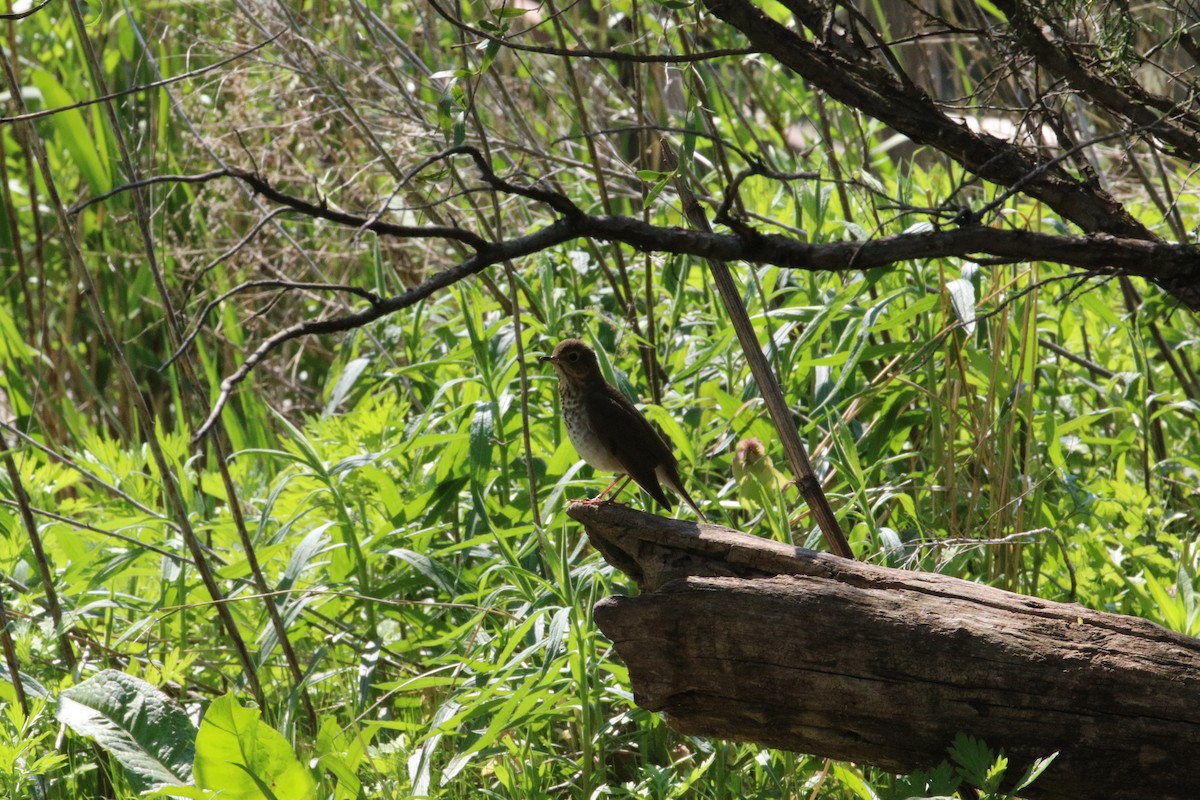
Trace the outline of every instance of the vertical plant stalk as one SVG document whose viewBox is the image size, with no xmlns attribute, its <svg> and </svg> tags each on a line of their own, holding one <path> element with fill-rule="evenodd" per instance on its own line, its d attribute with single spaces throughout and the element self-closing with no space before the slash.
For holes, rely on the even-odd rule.
<svg viewBox="0 0 1200 800">
<path fill-rule="evenodd" d="M 3 137 L 0 137 L 0 201 L 4 208 L 10 240 L 14 243 L 12 251 L 22 292 L 28 329 L 26 335 L 29 342 L 41 341 L 38 335 L 40 326 L 38 325 L 31 292 L 29 288 L 31 284 L 23 248 L 19 244 L 21 240 L 21 232 L 19 226 L 19 217 L 12 196 L 12 185 L 7 165 L 8 155 Z"/>
<path fill-rule="evenodd" d="M 63 624 L 63 616 L 54 582 L 54 576 L 48 563 L 37 526 L 32 514 L 28 496 L 24 489 L 20 474 L 2 431 L 0 429 L 0 450 L 3 454 L 4 465 L 9 477 L 22 522 L 27 532 L 44 589 L 47 606 L 54 624 L 62 657 L 68 668 L 74 672 L 77 661 L 66 630 Z M 6 634 L 6 647 L 9 646 Z"/>
<path fill-rule="evenodd" d="M 3 649 L 6 663 L 17 700 L 23 714 L 27 717 L 31 713 L 19 668 L 19 663 L 12 640 L 7 610 L 2 591 L 0 591 L 0 645 Z"/>
<path fill-rule="evenodd" d="M 8 153 L 5 145 L 0 140 L 0 181 L 4 181 L 1 189 L 13 248 L 29 320 L 29 342 L 36 343 L 41 350 L 48 353 L 53 351 L 48 319 L 47 294 L 48 279 L 45 270 L 45 239 L 40 210 L 41 206 L 37 183 L 32 177 L 36 171 L 29 144 L 19 137 L 14 137 L 25 168 L 26 205 L 30 212 L 30 224 L 33 242 L 27 255 L 20 234 L 20 219 L 12 198 L 12 188 L 8 168 Z M 13 55 L 9 60 L 16 82 L 20 83 L 22 61 L 14 55 L 20 51 L 20 40 L 16 32 L 16 20 L 9 19 L 7 26 L 8 52 Z M 59 387 L 60 379 L 57 367 L 40 371 L 38 388 L 47 396 L 55 396 Z M 49 441 L 56 441 L 64 428 L 60 412 L 50 419 L 43 416 L 42 432 Z M 36 309 L 31 297 L 30 278 L 36 279 Z M 35 275 L 29 275 L 30 263 L 35 268 Z"/>
<path fill-rule="evenodd" d="M 643 291 L 646 320 L 646 329 L 643 342 L 638 343 L 652 402 L 661 406 L 664 377 L 657 359 L 657 328 L 655 320 L 655 304 L 654 259 L 651 253 L 646 253 L 643 259 Z M 649 124 L 646 87 L 647 77 L 644 69 L 630 68 L 629 81 L 632 85 L 632 100 L 635 111 L 635 118 Z M 645 52 L 647 39 L 642 28 L 643 17 L 638 5 L 638 0 L 633 0 L 632 9 L 628 18 L 636 50 L 640 54 Z M 652 151 L 649 145 L 650 137 L 644 133 L 638 132 L 631 134 L 634 150 L 627 153 L 627 158 L 636 165 L 644 161 L 643 156 Z M 645 182 L 640 184 L 642 220 L 648 223 L 651 221 L 651 209 L 645 202 L 648 192 Z"/>
<path fill-rule="evenodd" d="M 143 430 L 144 440 L 160 472 L 163 491 L 205 586 L 242 665 L 246 681 L 261 708 L 267 706 L 253 661 L 218 585 L 193 528 L 174 476 L 156 435 L 155 416 L 141 391 L 131 367 L 99 301 L 100 292 L 84 261 L 78 242 L 72 232 L 71 220 L 59 194 L 44 144 L 32 124 L 23 121 L 25 136 L 30 143 L 45 184 L 46 198 L 54 213 L 62 234 L 63 245 L 78 280 L 84 288 L 83 292 L 103 341 L 110 350 L 119 376 L 134 405 Z M 8 59 L 0 59 L 3 64 L 12 104 L 20 115 L 28 112 Z"/>
<path fill-rule="evenodd" d="M 520 400 L 523 445 L 533 521 L 536 528 L 540 530 L 542 526 L 538 501 L 536 477 L 533 463 L 528 399 L 529 389 L 529 380 L 522 337 L 523 331 L 521 316 L 520 287 L 511 263 L 505 261 L 504 266 L 511 288 L 511 307 L 514 327 L 518 369 L 521 383 Z"/>
<path fill-rule="evenodd" d="M 234 483 L 228 469 L 226 454 L 215 431 L 210 437 L 214 447 L 214 459 L 222 478 L 230 511 L 257 591 L 265 597 L 271 598 L 271 589 L 263 574 L 244 520 Z M 137 218 L 147 257 L 147 263 L 152 273 L 164 307 L 166 325 L 173 349 L 178 349 L 183 338 L 166 281 L 157 260 L 147 204 L 141 187 L 133 190 Z M 275 601 L 267 599 L 265 606 L 306 712 L 310 728 L 315 732 L 317 723 L 315 711 L 302 685 L 303 673 Z M 72 0 L 71 8 L 77 34 L 82 43 L 93 81 L 100 95 L 109 94 L 102 70 L 89 37 L 77 2 Z M 103 105 L 129 179 L 135 182 L 141 177 L 137 165 L 133 160 L 112 103 L 108 100 Z M 203 396 L 190 357 L 186 356 L 178 361 L 183 379 L 197 390 L 197 396 Z M 181 514 L 186 515 L 186 510 L 180 507 Z"/>
<path fill-rule="evenodd" d="M 247 528 L 235 485 L 228 468 L 228 457 L 218 434 L 215 429 L 208 436 L 213 446 L 215 459 L 218 465 L 226 495 L 227 503 L 239 537 L 256 590 L 264 597 L 264 604 L 269 618 L 287 662 L 296 691 L 302 702 L 311 733 L 317 731 L 318 719 L 310 697 L 304 686 L 304 674 L 297 655 L 289 637 L 272 590 L 267 583 Z M 189 367 L 188 371 L 194 382 L 194 374 Z"/>
<path fill-rule="evenodd" d="M 853 210 L 847 192 L 841 164 L 833 144 L 832 129 L 827 108 L 825 104 L 823 90 L 815 87 L 812 92 L 814 103 L 818 113 L 821 144 L 831 171 L 834 183 L 842 209 L 843 218 L 853 223 Z M 869 162 L 864 161 L 864 165 Z"/>
<path fill-rule="evenodd" d="M 616 262 L 620 288 L 613 282 L 614 294 L 624 311 L 628 322 L 639 340 L 645 339 L 637 310 L 637 296 L 631 283 L 626 262 L 621 248 L 611 248 L 612 258 Z M 574 59 L 567 58 L 562 61 L 568 90 L 572 100 L 581 131 L 595 131 L 585 98 L 581 78 L 575 68 Z M 613 198 L 610 193 L 602 159 L 596 141 L 597 137 L 588 135 L 584 139 L 599 196 L 600 204 L 606 215 L 616 214 Z M 643 371 L 651 382 L 652 394 L 656 394 L 657 378 L 661 372 L 655 360 L 655 351 L 648 344 L 638 346 L 643 365 Z M 570 47 L 565 30 L 568 23 L 551 3 L 554 35 L 560 48 L 566 49 Z M 647 325 L 653 325 L 653 312 L 647 309 Z M 576 41 L 582 41 L 584 37 L 574 34 Z"/>
<path fill-rule="evenodd" d="M 707 259 L 716 286 L 776 429 L 780 437 L 799 490 L 812 511 L 832 553 L 850 559 L 854 556 L 808 458 L 803 444 L 791 419 L 791 414 L 775 374 L 760 347 L 752 324 L 726 262 L 715 259 Z M 683 205 L 685 215 L 693 227 L 704 232 L 711 232 L 711 226 L 702 207 L 688 186 L 686 176 L 679 172 L 678 160 L 669 144 L 664 139 L 661 143 L 665 169 L 676 172 L 674 183 Z"/>
</svg>

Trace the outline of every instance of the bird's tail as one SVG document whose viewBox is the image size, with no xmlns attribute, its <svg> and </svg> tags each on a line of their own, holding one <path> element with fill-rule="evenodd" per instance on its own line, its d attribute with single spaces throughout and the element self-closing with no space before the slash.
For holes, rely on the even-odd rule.
<svg viewBox="0 0 1200 800">
<path fill-rule="evenodd" d="M 679 476 L 677 468 L 672 468 L 672 465 L 660 465 L 656 470 L 657 478 L 682 499 L 694 512 L 701 522 L 707 522 L 705 517 L 684 487 L 682 481 Z M 670 503 L 663 503 L 669 511 Z"/>
<path fill-rule="evenodd" d="M 701 522 L 707 522 L 706 518 L 684 488 L 681 483 L 671 487 L 684 501 L 696 515 Z"/>
</svg>

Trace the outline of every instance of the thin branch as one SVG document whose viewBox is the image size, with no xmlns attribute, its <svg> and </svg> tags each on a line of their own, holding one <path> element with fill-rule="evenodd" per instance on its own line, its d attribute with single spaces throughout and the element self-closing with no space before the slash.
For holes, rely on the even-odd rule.
<svg viewBox="0 0 1200 800">
<path fill-rule="evenodd" d="M 4 436 L 0 432 L 0 458 L 8 475 L 10 487 L 31 548 L 46 601 L 46 605 L 53 623 L 55 636 L 59 639 L 59 653 L 68 670 L 74 671 L 77 663 L 77 656 L 66 633 L 63 610 L 59 599 L 58 586 L 54 572 L 48 561 L 43 544 L 43 536 L 34 519 L 30 499 L 24 487 L 19 469 Z"/>
<path fill-rule="evenodd" d="M 285 32 L 281 30 L 255 45 L 210 65 L 170 77 L 66 105 L 12 116 L 0 117 L 0 124 L 43 118 L 67 111 L 105 102 L 183 81 L 206 74 L 252 54 L 277 40 Z M 20 15 L 0 15 L 0 19 L 9 18 L 20 18 Z M 47 0 L 39 6 L 27 13 L 32 13 L 47 4 Z"/>
<path fill-rule="evenodd" d="M 209 313 L 217 306 L 233 295 L 256 288 L 272 288 L 290 290 L 318 290 L 349 293 L 360 297 L 373 305 L 381 303 L 381 298 L 375 293 L 357 286 L 316 282 L 300 282 L 278 279 L 261 279 L 244 282 L 228 290 L 209 302 L 199 314 L 191 331 L 185 336 L 174 354 L 159 367 L 159 371 L 165 370 L 179 358 L 189 347 L 199 333 Z"/>
<path fill-rule="evenodd" d="M 34 515 L 66 525 L 76 530 L 92 532 L 105 537 L 113 538 L 129 546 L 130 551 L 142 549 L 152 552 L 166 559 L 174 561 L 182 565 L 191 564 L 190 560 L 177 552 L 143 541 L 135 537 L 116 531 L 103 529 L 67 516 L 35 506 L 30 505 L 29 509 Z M 0 498 L 0 504 L 12 508 L 20 509 L 20 505 L 17 501 Z"/>
<path fill-rule="evenodd" d="M 755 176 L 767 177 L 784 182 L 796 180 L 820 180 L 820 174 L 812 171 L 807 171 L 792 173 L 781 173 L 767 168 L 762 162 L 751 158 L 752 166 L 736 175 L 724 192 L 724 199 L 713 216 L 713 222 L 733 227 L 742 225 L 731 217 L 730 211 L 733 205 L 737 200 L 737 195 L 741 185 L 746 179 Z"/>
<path fill-rule="evenodd" d="M 289 194 L 273 186 L 268 179 L 255 172 L 230 167 L 196 175 L 161 175 L 127 183 L 110 191 L 72 207 L 69 213 L 76 214 L 85 208 L 122 192 L 160 183 L 204 183 L 225 177 L 233 177 L 247 184 L 252 190 L 266 198 L 313 218 L 326 220 L 344 226 L 400 238 L 437 238 L 458 241 L 477 251 L 487 251 L 493 246 L 479 235 L 455 226 L 414 226 L 393 224 L 377 220 L 378 215 L 366 217 L 331 208 L 325 201 L 314 203 Z M 428 158 L 403 178 L 407 181 L 429 164 L 458 155 L 467 155 L 473 160 L 484 182 L 497 191 L 541 202 L 568 218 L 584 215 L 582 210 L 562 193 L 534 186 L 522 186 L 497 176 L 481 152 L 474 147 L 464 145 L 450 148 Z"/>
<path fill-rule="evenodd" d="M 837 35 L 830 44 L 807 40 L 794 30 L 775 21 L 748 0 L 702 0 L 707 10 L 742 33 L 761 51 L 840 101 L 890 125 L 916 143 L 929 145 L 990 182 L 1007 186 L 1026 179 L 1025 193 L 1047 204 L 1064 218 L 1088 232 L 1100 231 L 1123 237 L 1153 239 L 1154 235 L 1100 188 L 1076 179 L 1060 166 L 1045 170 L 1038 152 L 985 134 L 975 133 L 949 115 L 922 90 L 901 83 L 852 37 Z M 815 3 L 792 0 L 787 5 L 816 37 L 825 36 L 825 17 Z"/>
<path fill-rule="evenodd" d="M 457 266 L 440 272 L 403 294 L 373 302 L 368 308 L 348 315 L 297 323 L 269 337 L 223 382 L 211 413 L 197 430 L 194 440 L 203 436 L 219 416 L 230 394 L 269 353 L 289 341 L 311 335 L 343 332 L 355 329 L 423 300 L 438 291 L 502 261 L 531 255 L 579 238 L 620 242 L 644 251 L 764 264 L 794 269 L 841 272 L 859 271 L 907 260 L 949 257 L 968 257 L 982 253 L 1013 260 L 1053 262 L 1082 268 L 1095 273 L 1135 275 L 1158 282 L 1195 281 L 1200 271 L 1200 247 L 1113 237 L 1106 234 L 1076 237 L 987 228 L 981 226 L 892 236 L 864 242 L 807 243 L 775 234 L 760 234 L 745 227 L 734 235 L 654 226 L 629 217 L 579 215 L 561 219 L 531 234 L 491 244 Z"/>
<path fill-rule="evenodd" d="M 407 226 L 376 222 L 297 198 L 270 187 L 262 177 L 234 168 L 193 176 L 160 176 L 140 182 L 202 181 L 225 176 L 237 177 L 267 197 L 301 213 L 356 228 L 364 226 L 378 234 L 404 238 L 444 238 L 472 244 L 478 252 L 459 265 L 435 276 L 411 292 L 422 292 L 426 286 L 441 288 L 507 258 L 525 257 L 575 239 L 584 238 L 621 243 L 642 251 L 715 258 L 814 271 L 856 271 L 895 263 L 902 260 L 983 255 L 1010 260 L 1051 262 L 1103 273 L 1120 273 L 1157 281 L 1200 280 L 1200 246 L 1109 235 L 1067 236 L 973 225 L 955 229 L 893 235 L 867 241 L 810 243 L 779 234 L 759 232 L 735 220 L 735 233 L 715 233 L 654 225 L 632 217 L 589 215 L 559 192 L 515 184 L 494 175 L 478 151 L 465 145 L 445 151 L 439 157 L 468 154 L 480 165 L 484 181 L 497 191 L 546 203 L 562 215 L 554 223 L 526 235 L 491 243 L 463 228 L 444 226 Z M 363 289 L 359 295 L 371 302 L 373 297 Z M 378 301 L 386 308 L 395 298 Z"/>
<path fill-rule="evenodd" d="M 252 190 L 268 199 L 316 219 L 322 219 L 345 226 L 373 231 L 378 234 L 407 238 L 439 238 L 459 241 L 476 250 L 489 248 L 488 242 L 475 234 L 457 227 L 445 226 L 416 226 L 400 225 L 378 221 L 373 222 L 368 218 L 331 208 L 323 201 L 319 204 L 304 200 L 277 189 L 265 178 L 256 173 L 236 168 L 228 168 L 191 176 L 158 176 L 127 183 L 95 198 L 90 199 L 70 209 L 71 213 L 77 213 L 91 204 L 108 198 L 118 193 L 148 185 L 174 181 L 192 183 L 202 183 L 225 177 L 234 177 L 247 184 Z"/>
<path fill-rule="evenodd" d="M 661 63 L 672 64 L 701 62 L 723 57 L 753 55 L 759 52 L 752 48 L 723 49 L 691 54 L 645 55 L 609 50 L 604 51 L 520 44 L 511 40 L 469 25 L 454 17 L 434 0 L 426 0 L 439 15 L 453 26 L 464 32 L 517 51 L 571 58 L 584 58 L 629 63 L 652 64 Z"/>
<path fill-rule="evenodd" d="M 281 207 L 272 210 L 254 224 L 248 232 L 234 245 L 219 255 L 199 270 L 195 276 L 188 282 L 182 294 L 184 303 L 188 302 L 202 278 L 217 266 L 230 258 L 249 244 L 263 228 L 280 216 L 289 213 L 291 209 Z"/>
<path fill-rule="evenodd" d="M 234 176 L 237 171 L 232 169 L 220 169 L 193 175 L 171 174 L 153 176 L 120 185 L 104 193 L 88 199 L 67 209 L 67 213 L 74 216 L 91 205 L 96 204 L 119 194 L 132 190 L 163 183 L 176 183 L 193 184 L 206 183 L 219 178 Z"/>
<path fill-rule="evenodd" d="M 1200 160 L 1200 145 L 1194 132 L 1200 128 L 1200 121 L 1184 107 L 1167 98 L 1154 95 L 1132 80 L 1122 85 L 1105 79 L 1075 57 L 1071 45 L 1060 38 L 1053 40 L 1046 34 L 1053 28 L 1031 17 L 1028 8 L 1011 0 L 999 0 L 998 5 L 1008 17 L 1017 39 L 1043 67 L 1065 78 L 1069 84 L 1091 103 L 1099 104 L 1121 117 L 1141 126 L 1174 150 L 1173 155 L 1195 162 Z M 1175 123 L 1186 125 L 1187 130 Z"/>
<path fill-rule="evenodd" d="M 193 443 L 199 442 L 219 417 L 231 393 L 268 354 L 288 341 L 307 336 L 341 332 L 359 328 L 398 310 L 411 306 L 437 291 L 502 260 L 504 256 L 491 259 L 476 255 L 454 268 L 440 272 L 413 289 L 398 296 L 380 301 L 359 312 L 323 320 L 307 321 L 295 324 L 269 337 L 251 354 L 235 372 L 222 381 L 218 396 L 209 415 L 199 427 L 193 437 Z M 526 239 L 534 238 L 548 229 L 544 229 Z"/>
<path fill-rule="evenodd" d="M 1104 379 L 1111 379 L 1115 377 L 1115 373 L 1043 337 L 1039 337 L 1038 341 L 1039 345 L 1076 364 L 1085 368 Z"/>
<path fill-rule="evenodd" d="M 24 19 L 32 15 L 48 5 L 52 0 L 45 0 L 36 6 L 21 12 L 7 13 L 0 13 L 0 20 L 19 20 Z"/>
</svg>

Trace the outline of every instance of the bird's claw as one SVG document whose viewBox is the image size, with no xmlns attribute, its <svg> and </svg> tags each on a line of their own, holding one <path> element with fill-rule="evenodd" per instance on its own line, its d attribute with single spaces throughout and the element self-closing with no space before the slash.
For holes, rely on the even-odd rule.
<svg viewBox="0 0 1200 800">
<path fill-rule="evenodd" d="M 608 498 L 598 497 L 594 497 L 592 498 L 568 501 L 573 505 L 601 506 L 614 503 L 614 500 Z"/>
</svg>

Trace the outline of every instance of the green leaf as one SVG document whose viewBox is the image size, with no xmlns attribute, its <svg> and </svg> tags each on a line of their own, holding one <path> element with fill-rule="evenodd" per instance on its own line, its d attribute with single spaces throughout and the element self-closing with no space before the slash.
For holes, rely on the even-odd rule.
<svg viewBox="0 0 1200 800">
<path fill-rule="evenodd" d="M 992 770 L 996 762 L 991 751 L 984 741 L 959 732 L 949 749 L 950 759 L 959 766 L 959 771 L 970 784 L 978 788 L 985 788 Z"/>
<path fill-rule="evenodd" d="M 853 346 L 846 357 L 846 361 L 839 373 L 835 384 L 824 393 L 818 395 L 819 399 L 812 410 L 814 411 L 835 400 L 845 384 L 857 371 L 857 366 L 869 341 L 876 322 L 883 314 L 891 303 L 903 293 L 898 291 L 885 296 L 864 312 L 854 332 L 855 337 Z"/>
<path fill-rule="evenodd" d="M 874 791 L 864 778 L 860 771 L 851 765 L 847 764 L 835 763 L 832 767 L 831 772 L 848 795 L 859 800 L 879 800 Z"/>
<path fill-rule="evenodd" d="M 241 706 L 231 692 L 214 701 L 204 716 L 196 741 L 195 776 L 197 786 L 220 791 L 223 800 L 263 800 L 271 797 L 304 800 L 317 797 L 317 787 L 310 772 L 300 761 L 283 735 L 262 721 L 258 710 Z"/>
<path fill-rule="evenodd" d="M 340 725 L 331 718 L 326 718 L 317 734 L 316 749 L 318 756 L 318 768 L 327 771 L 338 780 L 334 800 L 362 797 L 362 786 L 357 771 L 364 759 L 368 737 L 361 734 L 356 735 L 351 731 L 343 731 Z"/>
<path fill-rule="evenodd" d="M 140 792 L 166 785 L 190 783 L 196 731 L 184 712 L 154 686 L 140 679 L 115 670 L 105 670 L 64 692 L 59 697 L 56 717 L 78 734 L 92 738 L 124 767 L 132 786 Z"/>
<path fill-rule="evenodd" d="M 1003 24 L 1008 22 L 1007 15 L 1002 11 L 993 3 L 988 0 L 976 0 L 979 8 Z"/>
<path fill-rule="evenodd" d="M 643 206 L 650 206 L 657 198 L 668 183 L 674 178 L 675 173 L 656 173 L 660 176 L 646 196 Z M 649 171 L 640 171 L 644 173 Z"/>
<path fill-rule="evenodd" d="M 10 407 L 10 412 L 19 417 L 29 414 L 34 406 L 34 398 L 38 395 L 39 387 L 36 382 L 29 379 L 38 374 L 35 368 L 38 358 L 37 352 L 27 344 L 24 336 L 18 329 L 13 319 L 4 308 L 0 306 L 0 392 L 6 394 Z"/>
<path fill-rule="evenodd" d="M 1030 785 L 1057 757 L 1058 750 L 1047 757 L 1036 759 L 1025 772 L 1013 787 L 1010 797 Z"/>
<path fill-rule="evenodd" d="M 887 194 L 884 185 L 875 176 L 868 172 L 862 171 L 859 176 L 861 180 L 867 187 L 880 194 Z"/>
<path fill-rule="evenodd" d="M 111 179 L 97 144 L 97 138 L 92 136 L 79 109 L 73 108 L 60 111 L 49 117 L 50 123 L 60 143 L 67 149 L 93 195 L 105 194 L 111 187 Z M 75 103 L 74 99 L 51 74 L 43 70 L 36 70 L 32 76 L 33 82 L 40 92 L 47 108 L 67 107 Z"/>
<path fill-rule="evenodd" d="M 349 395 L 351 390 L 370 363 L 370 359 L 359 357 L 349 361 L 339 375 L 329 393 L 325 414 L 329 415 L 335 413 Z"/>
<path fill-rule="evenodd" d="M 478 402 L 470 427 L 470 438 L 469 455 L 473 474 L 485 474 L 491 466 L 491 458 L 496 431 L 495 421 L 497 412 L 494 402 Z"/>
<path fill-rule="evenodd" d="M 488 39 L 483 46 L 484 55 L 479 66 L 479 71 L 481 74 L 487 71 L 490 67 L 501 48 L 501 42 L 494 39 Z"/>
<path fill-rule="evenodd" d="M 974 334 L 976 323 L 976 295 L 974 285 L 970 277 L 964 274 L 964 276 L 950 281 L 946 284 L 946 289 L 957 317 L 963 325 L 964 332 L 969 336 Z"/>
<path fill-rule="evenodd" d="M 430 583 L 451 597 L 457 596 L 460 590 L 464 591 L 465 587 L 461 587 L 455 574 L 436 560 L 424 554 L 405 548 L 396 548 L 388 551 L 389 555 L 393 556 L 410 565 L 418 572 L 428 579 Z"/>
<path fill-rule="evenodd" d="M 961 779 L 955 773 L 949 762 L 944 761 L 932 769 L 920 771 L 898 779 L 894 787 L 883 795 L 886 800 L 908 800 L 912 798 L 922 798 L 926 800 L 953 800 L 952 796 L 961 783 Z"/>
</svg>

